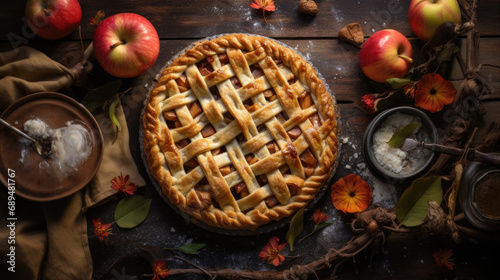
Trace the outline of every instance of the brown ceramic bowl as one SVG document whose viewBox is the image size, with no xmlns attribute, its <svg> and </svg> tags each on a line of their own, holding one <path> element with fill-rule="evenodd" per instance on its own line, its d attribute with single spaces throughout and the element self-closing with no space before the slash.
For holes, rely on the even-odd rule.
<svg viewBox="0 0 500 280">
<path fill-rule="evenodd" d="M 18 100 L 6 109 L 2 114 L 2 118 L 22 131 L 25 121 L 36 118 L 46 123 L 51 129 L 55 129 L 66 126 L 68 121 L 75 121 L 87 128 L 92 140 L 92 151 L 88 158 L 77 166 L 77 171 L 64 176 L 59 175 L 50 166 L 56 163 L 51 159 L 45 159 L 38 155 L 34 149 L 28 147 L 25 141 L 23 142 L 18 135 L 13 133 L 5 127 L 0 126 L 0 182 L 11 190 L 15 187 L 15 194 L 34 201 L 51 201 L 70 195 L 80 190 L 89 183 L 97 171 L 101 162 L 103 153 L 103 137 L 97 122 L 89 111 L 82 105 L 73 99 L 62 94 L 50 92 L 44 92 L 28 95 Z"/>
</svg>

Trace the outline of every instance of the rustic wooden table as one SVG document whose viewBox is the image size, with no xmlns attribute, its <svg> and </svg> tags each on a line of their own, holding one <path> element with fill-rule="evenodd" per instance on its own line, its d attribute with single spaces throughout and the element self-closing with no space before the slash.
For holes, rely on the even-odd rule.
<svg viewBox="0 0 500 280">
<path fill-rule="evenodd" d="M 103 243 L 94 238 L 91 242 L 95 279 L 137 279 L 123 276 L 151 273 L 151 267 L 143 258 L 146 249 L 159 259 L 168 259 L 170 267 L 189 267 L 161 248 L 179 246 L 189 241 L 209 244 L 197 257 L 185 257 L 205 268 L 226 267 L 238 269 L 275 269 L 261 263 L 257 254 L 271 234 L 284 239 L 285 229 L 261 236 L 241 237 L 228 237 L 206 232 L 191 224 L 187 224 L 171 209 L 164 202 L 152 186 L 142 159 L 139 144 L 139 120 L 143 100 L 156 75 L 173 55 L 192 42 L 210 36 L 226 33 L 250 33 L 274 38 L 301 52 L 318 70 L 333 91 L 340 111 L 342 124 L 342 139 L 349 139 L 342 147 L 337 173 L 333 181 L 351 173 L 362 175 L 378 193 L 377 202 L 386 207 L 393 206 L 401 190 L 381 184 L 366 169 L 361 153 L 362 136 L 372 116 L 366 115 L 357 105 L 362 95 L 375 92 L 369 81 L 362 73 L 358 64 L 359 49 L 338 40 L 338 31 L 346 24 L 357 22 L 361 24 L 366 38 L 376 31 L 386 28 L 396 29 L 408 37 L 417 53 L 424 43 L 412 34 L 408 20 L 409 0 L 366 0 L 348 1 L 316 0 L 320 12 L 314 17 L 302 14 L 298 10 L 298 1 L 275 1 L 276 11 L 266 13 L 267 24 L 263 21 L 261 12 L 250 8 L 251 0 L 175 1 L 171 0 L 115 1 L 81 0 L 82 12 L 81 35 L 85 46 L 91 42 L 94 29 L 87 21 L 100 9 L 108 15 L 124 12 L 138 13 L 150 20 L 157 30 L 161 41 L 160 55 L 156 63 L 149 71 L 137 78 L 124 80 L 124 89 L 132 87 L 131 92 L 123 101 L 131 136 L 131 150 L 142 174 L 148 179 L 148 185 L 139 192 L 154 199 L 150 215 L 142 225 L 132 230 L 115 230 L 112 238 Z M 336 272 L 341 279 L 491 279 L 498 274 L 500 244 L 464 240 L 459 246 L 445 238 L 434 237 L 416 232 L 409 234 L 392 234 L 385 244 L 386 254 L 379 251 L 370 262 L 371 249 L 362 253 L 352 261 L 347 261 Z M 76 64 L 81 58 L 79 33 L 75 32 L 62 40 L 47 42 L 36 37 L 27 26 L 24 14 L 25 1 L 3 0 L 0 4 L 0 50 L 9 50 L 22 45 L 30 45 L 43 51 L 52 58 L 68 66 Z M 477 28 L 480 33 L 480 62 L 500 65 L 500 0 L 479 1 L 477 9 Z M 326 231 L 322 236 L 328 243 L 310 243 L 308 248 L 299 249 L 288 255 L 301 255 L 283 264 L 283 268 L 312 260 L 325 252 L 325 246 L 341 247 L 349 238 L 350 233 L 338 213 L 332 209 L 331 202 L 326 194 L 320 203 L 334 221 L 335 230 Z M 486 67 L 481 73 L 494 92 L 483 100 L 486 108 L 485 122 L 500 121 L 500 69 Z M 431 253 L 441 248 L 453 248 L 456 266 L 454 271 L 442 271 L 435 264 Z M 87 87 L 93 88 L 115 79 L 104 72 L 95 61 L 95 69 L 90 75 Z M 111 218 L 117 201 L 110 201 L 102 206 L 89 210 L 89 226 L 93 217 Z M 457 80 L 463 77 L 455 62 L 447 78 Z M 77 99 L 82 97 L 85 90 L 72 88 L 71 92 Z M 459 38 L 459 42 L 465 47 L 465 38 Z M 442 127 L 446 120 L 435 120 Z M 320 277 L 328 277 L 328 270 Z M 383 194 L 390 189 L 391 194 Z"/>
</svg>

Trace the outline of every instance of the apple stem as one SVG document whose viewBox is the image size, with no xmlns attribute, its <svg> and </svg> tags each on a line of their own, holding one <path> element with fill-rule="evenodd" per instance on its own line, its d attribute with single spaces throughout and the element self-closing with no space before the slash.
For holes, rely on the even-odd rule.
<svg viewBox="0 0 500 280">
<path fill-rule="evenodd" d="M 47 17 L 51 15 L 51 13 L 48 9 L 44 8 L 43 10 L 45 14 L 46 17 L 47 15 Z"/>
<path fill-rule="evenodd" d="M 400 54 L 400 55 L 397 56 L 405 60 L 411 64 L 412 62 L 413 64 L 413 60 L 412 58 L 405 55 Z"/>
<path fill-rule="evenodd" d="M 113 49 L 118 46 L 124 43 L 125 42 L 120 41 L 118 42 L 117 42 L 110 46 L 110 49 Z"/>
</svg>

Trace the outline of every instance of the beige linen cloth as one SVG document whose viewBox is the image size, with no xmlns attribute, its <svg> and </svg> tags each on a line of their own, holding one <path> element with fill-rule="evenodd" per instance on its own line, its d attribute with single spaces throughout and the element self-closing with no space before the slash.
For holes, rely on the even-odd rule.
<svg viewBox="0 0 500 280">
<path fill-rule="evenodd" d="M 65 198 L 49 202 L 34 202 L 15 196 L 15 244 L 8 244 L 10 230 L 7 226 L 7 188 L 2 186 L 0 192 L 0 279 L 91 279 L 93 269 L 88 240 L 91 236 L 87 236 L 87 224 L 85 212 L 88 208 L 98 204 L 118 192 L 111 188 L 111 180 L 122 173 L 130 175 L 130 180 L 140 186 L 146 185 L 139 173 L 131 155 L 129 145 L 129 134 L 121 104 L 115 114 L 122 125 L 122 130 L 114 143 L 114 132 L 108 128 L 104 129 L 103 124 L 110 124 L 106 113 L 99 113 L 94 116 L 101 127 L 104 139 L 104 154 L 100 168 L 90 184 L 80 191 Z M 15 50 L 0 54 L 0 113 L 15 100 L 27 94 L 43 91 L 56 91 L 71 84 L 74 77 L 72 71 L 51 59 L 39 51 L 25 46 Z M 10 256 L 10 246 L 15 246 L 15 272 L 8 271 Z M 6 174 L 0 174 L 0 182 L 6 186 Z"/>
</svg>

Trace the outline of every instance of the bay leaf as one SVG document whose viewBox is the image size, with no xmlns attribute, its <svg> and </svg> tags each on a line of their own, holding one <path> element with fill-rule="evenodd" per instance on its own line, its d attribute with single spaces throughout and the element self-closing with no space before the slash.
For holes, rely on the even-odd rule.
<svg viewBox="0 0 500 280">
<path fill-rule="evenodd" d="M 396 209 L 395 210 L 397 219 L 400 223 L 402 225 L 409 227 L 417 226 L 423 223 L 427 217 L 428 210 L 429 206 L 428 201 L 435 201 L 438 205 L 441 204 L 443 195 L 440 176 L 431 176 L 413 181 L 412 185 L 404 191 L 396 205 Z"/>
<path fill-rule="evenodd" d="M 394 132 L 393 136 L 390 139 L 387 143 L 388 144 L 393 147 L 398 148 L 402 146 L 406 138 L 412 134 L 419 127 L 419 123 L 415 122 L 412 122 L 401 129 Z"/>
<path fill-rule="evenodd" d="M 415 82 L 410 79 L 406 78 L 390 78 L 386 80 L 394 89 L 398 89 L 404 86 Z"/>
<path fill-rule="evenodd" d="M 206 246 L 206 244 L 202 243 L 188 243 L 178 248 L 182 253 L 190 255 L 198 255 L 200 250 Z"/>
<path fill-rule="evenodd" d="M 135 227 L 141 223 L 145 220 L 149 212 L 152 199 L 146 198 L 139 196 L 135 195 L 123 198 L 118 204 L 115 210 L 114 217 L 116 222 L 119 227 L 124 228 L 131 228 Z"/>
<path fill-rule="evenodd" d="M 289 229 L 286 235 L 286 239 L 290 247 L 290 251 L 293 251 L 293 245 L 296 238 L 302 233 L 303 229 L 304 213 L 304 209 L 302 208 L 298 210 L 291 220 Z"/>
</svg>

